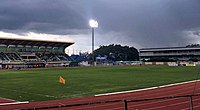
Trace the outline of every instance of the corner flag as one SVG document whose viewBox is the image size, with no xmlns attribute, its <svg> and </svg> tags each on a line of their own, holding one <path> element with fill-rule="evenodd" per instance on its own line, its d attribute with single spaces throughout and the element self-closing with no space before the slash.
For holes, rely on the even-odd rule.
<svg viewBox="0 0 200 110">
<path fill-rule="evenodd" d="M 65 80 L 61 75 L 59 78 L 59 83 L 64 84 L 65 84 Z"/>
</svg>

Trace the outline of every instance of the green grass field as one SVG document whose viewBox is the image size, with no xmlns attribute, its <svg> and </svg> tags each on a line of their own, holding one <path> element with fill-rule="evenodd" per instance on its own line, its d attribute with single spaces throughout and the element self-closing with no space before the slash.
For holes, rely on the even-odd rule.
<svg viewBox="0 0 200 110">
<path fill-rule="evenodd" d="M 179 82 L 188 81 L 196 79 L 199 71 L 197 67 L 178 67 L 156 66 L 136 67 L 130 66 L 120 67 L 108 67 L 74 68 L 59 68 L 43 69 L 21 70 L 0 70 L 0 97 L 8 98 L 20 101 L 37 101 L 58 99 L 62 99 L 67 98 L 88 96 L 105 93 L 116 92 L 130 90 L 145 88 Z M 58 81 L 59 76 L 63 76 L 66 81 L 66 85 L 59 84 Z"/>
</svg>

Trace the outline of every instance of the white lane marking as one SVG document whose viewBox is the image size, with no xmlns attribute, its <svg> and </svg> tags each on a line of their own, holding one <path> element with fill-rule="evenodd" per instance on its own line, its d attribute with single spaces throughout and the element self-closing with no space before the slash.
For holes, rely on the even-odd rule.
<svg viewBox="0 0 200 110">
<path fill-rule="evenodd" d="M 190 81 L 178 83 L 166 85 L 154 87 L 141 89 L 135 90 L 126 91 L 116 92 L 111 93 L 99 94 L 93 96 L 102 96 L 111 95 L 124 93 L 135 92 L 147 90 L 153 90 L 151 89 L 161 88 L 173 86 L 183 84 L 192 83 L 198 81 L 200 81 L 200 80 L 192 80 L 194 81 Z"/>
<path fill-rule="evenodd" d="M 24 101 L 26 102 L 17 102 L 5 103 L 0 103 L 0 106 L 9 105 L 21 104 L 25 104 L 30 102 L 28 101 Z"/>
<path fill-rule="evenodd" d="M 0 101 L 2 98 L 3 100 L 12 101 L 17 101 L 15 100 L 6 98 L 0 97 Z"/>
</svg>

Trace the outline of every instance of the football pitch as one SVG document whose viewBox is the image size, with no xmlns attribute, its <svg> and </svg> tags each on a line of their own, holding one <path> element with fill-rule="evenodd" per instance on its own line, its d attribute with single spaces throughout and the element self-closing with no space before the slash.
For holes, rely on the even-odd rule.
<svg viewBox="0 0 200 110">
<path fill-rule="evenodd" d="M 156 66 L 117 66 L 113 67 L 96 67 L 74 68 L 52 68 L 24 70 L 0 70 L 0 97 L 7 98 L 19 101 L 38 101 L 59 99 L 79 97 L 87 96 L 91 96 L 97 94 L 125 91 L 145 88 L 175 83 L 194 80 L 198 77 L 199 67 L 178 67 Z M 58 83 L 59 76 L 62 76 L 66 81 L 65 85 Z"/>
</svg>

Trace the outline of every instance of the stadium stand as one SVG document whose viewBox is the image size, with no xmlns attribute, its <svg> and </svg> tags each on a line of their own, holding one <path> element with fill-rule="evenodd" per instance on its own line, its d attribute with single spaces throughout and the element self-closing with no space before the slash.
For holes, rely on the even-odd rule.
<svg viewBox="0 0 200 110">
<path fill-rule="evenodd" d="M 140 60 L 143 61 L 166 61 L 171 62 L 176 61 L 174 62 L 179 61 L 193 61 L 195 62 L 200 61 L 200 47 L 167 47 L 165 48 L 144 48 L 139 50 L 140 52 Z"/>
<path fill-rule="evenodd" d="M 0 37 L 0 68 L 4 69 L 19 68 L 27 68 L 46 67 L 54 67 L 69 66 L 69 64 L 73 59 L 68 56 L 65 52 L 65 48 L 75 43 L 71 42 L 57 41 L 49 41 L 28 39 L 10 38 L 6 38 Z"/>
</svg>

